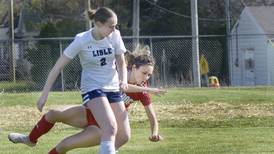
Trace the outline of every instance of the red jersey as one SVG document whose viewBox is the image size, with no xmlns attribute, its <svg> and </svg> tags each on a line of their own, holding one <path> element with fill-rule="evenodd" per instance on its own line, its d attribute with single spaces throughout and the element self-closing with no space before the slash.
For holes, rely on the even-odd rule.
<svg viewBox="0 0 274 154">
<path fill-rule="evenodd" d="M 140 101 L 143 105 L 144 106 L 149 106 L 147 105 L 151 104 L 151 97 L 149 93 L 145 92 L 140 92 L 136 93 L 126 93 L 126 95 L 130 97 L 133 101 Z M 136 85 L 138 86 L 147 87 L 147 82 L 146 82 L 142 85 Z M 129 107 L 131 103 L 127 104 L 125 104 L 125 106 L 128 110 L 128 106 Z"/>
<path fill-rule="evenodd" d="M 140 92 L 136 93 L 126 93 L 126 95 L 130 97 L 133 101 L 139 101 L 144 105 L 142 106 L 146 106 L 150 104 L 151 104 L 151 98 L 149 94 L 145 92 Z M 126 109 L 127 108 L 129 107 L 131 103 L 127 103 L 129 104 L 125 104 Z"/>
</svg>

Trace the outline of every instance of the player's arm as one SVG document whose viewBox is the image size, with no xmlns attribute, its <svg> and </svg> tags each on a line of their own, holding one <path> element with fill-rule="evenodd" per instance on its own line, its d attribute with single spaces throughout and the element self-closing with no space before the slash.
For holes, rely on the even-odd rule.
<svg viewBox="0 0 274 154">
<path fill-rule="evenodd" d="M 166 93 L 166 90 L 157 88 L 144 87 L 131 84 L 128 84 L 128 89 L 124 90 L 124 92 L 130 93 L 141 92 L 145 92 L 157 95 L 158 96 L 160 96 Z"/>
<path fill-rule="evenodd" d="M 152 104 L 148 104 L 150 105 L 145 106 L 145 110 L 149 120 L 151 129 L 151 136 L 149 138 L 150 141 L 157 142 L 163 139 L 159 134 L 158 120 L 157 119 L 156 114 L 155 112 Z"/>
<path fill-rule="evenodd" d="M 57 61 L 54 66 L 51 70 L 48 76 L 45 84 L 41 95 L 37 103 L 37 107 L 39 111 L 42 111 L 43 107 L 45 104 L 47 100 L 48 94 L 52 86 L 59 74 L 66 64 L 68 64 L 71 59 L 66 56 L 63 54 Z"/>
<path fill-rule="evenodd" d="M 128 88 L 127 79 L 127 72 L 125 58 L 124 59 L 124 54 L 118 54 L 120 55 L 115 55 L 116 59 L 117 69 L 119 76 L 120 83 L 120 87 L 122 91 L 126 90 Z"/>
</svg>

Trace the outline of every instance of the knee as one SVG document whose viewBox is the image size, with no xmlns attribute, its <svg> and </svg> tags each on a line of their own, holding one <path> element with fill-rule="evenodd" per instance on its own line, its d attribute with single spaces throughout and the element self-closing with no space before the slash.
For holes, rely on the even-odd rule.
<svg viewBox="0 0 274 154">
<path fill-rule="evenodd" d="M 60 118 L 60 117 L 61 113 L 60 115 L 61 111 L 53 109 L 50 109 L 45 115 L 46 120 L 50 122 L 58 122 Z"/>
<path fill-rule="evenodd" d="M 125 133 L 123 136 L 122 140 L 123 144 L 127 143 L 130 139 L 131 137 L 130 133 Z"/>
<path fill-rule="evenodd" d="M 110 136 L 115 136 L 117 133 L 117 129 L 118 131 L 116 122 L 114 122 L 104 127 L 102 127 L 102 131 L 103 135 Z"/>
<path fill-rule="evenodd" d="M 126 142 L 128 142 L 131 138 L 131 134 L 127 134 L 126 138 Z"/>
<path fill-rule="evenodd" d="M 56 151 L 61 154 L 65 153 L 71 149 L 71 148 L 68 142 L 65 141 L 67 140 L 63 140 L 63 141 L 59 143 L 56 147 Z"/>
<path fill-rule="evenodd" d="M 118 149 L 122 146 L 126 144 L 130 139 L 131 138 L 130 134 L 126 133 L 122 135 L 121 134 L 117 136 L 116 137 L 116 142 L 115 143 L 116 149 Z"/>
</svg>

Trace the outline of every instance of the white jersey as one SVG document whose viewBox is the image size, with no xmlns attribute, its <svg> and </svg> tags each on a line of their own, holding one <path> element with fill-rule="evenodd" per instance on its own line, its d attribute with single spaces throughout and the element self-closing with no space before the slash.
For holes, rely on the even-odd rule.
<svg viewBox="0 0 274 154">
<path fill-rule="evenodd" d="M 81 81 L 81 93 L 83 94 L 96 89 L 100 89 L 106 92 L 110 92 L 119 91 L 119 81 L 115 63 L 115 55 L 123 54 L 126 50 L 122 39 L 119 31 L 117 29 L 108 36 L 101 40 L 95 40 L 92 35 L 91 30 L 77 34 L 73 42 L 64 50 L 64 54 L 68 57 L 72 59 L 78 54 L 82 68 Z"/>
</svg>

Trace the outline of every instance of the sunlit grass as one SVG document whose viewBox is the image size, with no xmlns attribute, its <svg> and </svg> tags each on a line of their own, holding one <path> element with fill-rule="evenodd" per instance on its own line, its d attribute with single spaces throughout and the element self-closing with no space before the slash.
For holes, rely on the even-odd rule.
<svg viewBox="0 0 274 154">
<path fill-rule="evenodd" d="M 132 130 L 132 139 L 118 152 L 122 154 L 142 154 L 146 153 L 165 154 L 179 154 L 183 153 L 196 154 L 245 153 L 243 154 L 256 153 L 274 153 L 273 143 L 274 144 L 274 87 L 245 88 L 222 88 L 218 89 L 202 88 L 168 89 L 168 93 L 164 96 L 160 97 L 153 96 L 153 104 L 159 120 L 160 132 L 165 139 L 158 143 L 153 143 L 148 141 L 149 131 L 150 133 L 149 124 L 145 112 L 141 104 L 132 105 L 129 111 Z M 10 93 L 4 92 L 0 93 L 0 141 L 1 149 L 0 153 L 8 153 L 12 154 L 23 153 L 47 153 L 58 141 L 67 136 L 75 133 L 81 130 L 61 124 L 57 124 L 51 132 L 41 138 L 38 145 L 34 148 L 29 148 L 23 145 L 14 145 L 7 140 L 7 134 L 14 131 L 26 133 L 29 132 L 42 115 L 51 108 L 62 108 L 68 105 L 81 105 L 81 98 L 78 91 L 72 91 L 68 92 L 51 92 L 43 114 L 36 109 L 36 102 L 41 92 L 19 93 Z M 97 153 L 98 147 L 83 149 L 77 149 L 70 152 L 74 154 Z"/>
</svg>

